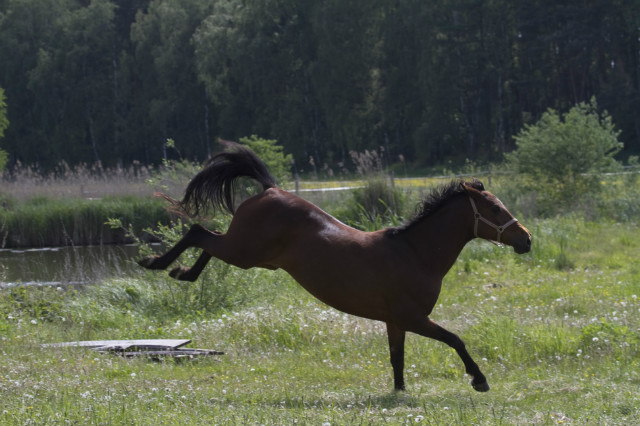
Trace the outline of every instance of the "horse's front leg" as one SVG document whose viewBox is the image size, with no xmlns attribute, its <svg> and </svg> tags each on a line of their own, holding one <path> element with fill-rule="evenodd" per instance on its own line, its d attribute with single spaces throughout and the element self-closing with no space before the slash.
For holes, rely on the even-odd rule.
<svg viewBox="0 0 640 426">
<path fill-rule="evenodd" d="M 466 373 L 472 377 L 471 384 L 476 391 L 487 392 L 490 388 L 485 377 L 480 370 L 478 366 L 473 360 L 467 351 L 463 342 L 457 335 L 445 329 L 428 318 L 424 318 L 424 320 L 420 321 L 415 324 L 408 330 L 416 333 L 442 342 L 455 349 L 462 360 L 465 366 Z"/>
<path fill-rule="evenodd" d="M 138 263 L 145 268 L 155 270 L 161 270 L 165 269 L 173 262 L 188 248 L 193 246 L 198 247 L 202 246 L 203 241 L 215 234 L 198 224 L 194 224 L 180 241 L 166 253 L 161 256 L 150 256 L 140 260 Z M 207 259 L 202 266 L 203 269 L 209 259 Z M 196 265 L 199 263 L 200 259 L 197 260 Z"/>
<path fill-rule="evenodd" d="M 395 390 L 405 390 L 405 386 L 403 374 L 404 366 L 404 356 L 405 332 L 393 324 L 387 322 L 387 331 L 390 354 L 390 361 L 392 366 L 394 378 L 394 386 Z"/>
</svg>

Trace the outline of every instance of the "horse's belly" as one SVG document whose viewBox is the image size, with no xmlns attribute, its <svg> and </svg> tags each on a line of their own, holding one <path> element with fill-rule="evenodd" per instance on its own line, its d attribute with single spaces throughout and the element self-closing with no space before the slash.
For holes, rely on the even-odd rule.
<svg viewBox="0 0 640 426">
<path fill-rule="evenodd" d="M 296 268 L 292 270 L 285 268 L 296 281 L 312 295 L 328 305 L 346 313 L 371 319 L 386 321 L 388 317 L 388 306 L 383 288 L 375 282 L 368 281 L 366 277 L 353 277 L 351 273 L 341 272 L 336 268 L 327 267 L 319 269 L 311 268 Z"/>
</svg>

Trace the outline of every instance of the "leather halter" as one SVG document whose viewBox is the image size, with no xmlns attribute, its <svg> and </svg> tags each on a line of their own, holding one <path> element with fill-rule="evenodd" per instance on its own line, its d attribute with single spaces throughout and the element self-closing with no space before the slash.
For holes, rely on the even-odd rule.
<svg viewBox="0 0 640 426">
<path fill-rule="evenodd" d="M 486 224 L 493 228 L 497 230 L 497 243 L 501 243 L 501 236 L 504 230 L 511 225 L 519 221 L 515 218 L 513 218 L 505 224 L 501 226 L 495 224 L 483 217 L 478 211 L 474 201 L 471 196 L 469 199 L 474 212 L 474 221 L 475 219 L 474 228 L 474 236 L 478 238 L 477 230 L 479 221 L 482 221 Z"/>
</svg>

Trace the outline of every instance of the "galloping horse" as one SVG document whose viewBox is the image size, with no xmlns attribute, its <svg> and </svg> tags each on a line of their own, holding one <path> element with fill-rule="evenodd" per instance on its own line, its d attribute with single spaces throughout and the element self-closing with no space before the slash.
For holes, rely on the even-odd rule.
<svg viewBox="0 0 640 426">
<path fill-rule="evenodd" d="M 270 269 L 282 268 L 309 292 L 325 303 L 346 313 L 386 323 L 395 390 L 405 390 L 403 374 L 405 333 L 411 332 L 443 342 L 455 349 L 462 360 L 475 390 L 483 392 L 490 390 L 486 379 L 467 351 L 461 338 L 428 319 L 440 293 L 442 280 L 467 242 L 477 237 L 512 246 L 517 254 L 527 253 L 531 247 L 531 233 L 515 219 L 498 199 L 486 190 L 480 181 L 455 181 L 432 192 L 422 204 L 421 212 L 411 221 L 401 226 L 372 232 L 364 232 L 347 226 L 309 202 L 277 187 L 263 162 L 249 149 L 237 144 L 230 144 L 230 150 L 215 155 L 188 185 L 180 207 L 192 217 L 209 208 L 226 210 L 234 215 L 226 233 L 212 232 L 199 225 L 193 225 L 181 240 L 164 255 L 145 258 L 139 264 L 150 269 L 165 269 L 186 249 L 193 246 L 203 251 L 192 268 L 175 268 L 169 274 L 178 280 L 195 281 L 212 256 L 241 268 L 260 267 Z M 250 177 L 262 185 L 263 191 L 241 203 L 236 210 L 234 204 L 235 186 L 239 177 Z"/>
</svg>

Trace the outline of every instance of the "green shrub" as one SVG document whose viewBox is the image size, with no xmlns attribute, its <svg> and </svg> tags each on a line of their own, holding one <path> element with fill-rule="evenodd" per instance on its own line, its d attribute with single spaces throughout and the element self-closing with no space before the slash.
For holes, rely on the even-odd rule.
<svg viewBox="0 0 640 426">
<path fill-rule="evenodd" d="M 276 140 L 262 139 L 255 135 L 248 137 L 240 138 L 239 143 L 248 147 L 266 164 L 269 171 L 279 183 L 286 181 L 291 179 L 291 167 L 293 158 L 291 154 L 285 155 L 282 146 L 278 145 Z"/>
<path fill-rule="evenodd" d="M 353 191 L 353 200 L 363 213 L 369 220 L 375 220 L 376 216 L 387 220 L 401 215 L 404 199 L 402 192 L 391 185 L 388 180 L 382 177 L 378 177 L 368 180 L 363 188 L 359 188 Z"/>
<path fill-rule="evenodd" d="M 364 179 L 364 186 L 351 191 L 352 197 L 341 208 L 337 208 L 335 212 L 336 216 L 345 223 L 362 230 L 370 231 L 389 226 L 395 226 L 401 223 L 406 198 L 404 193 L 393 185 L 393 180 L 384 172 L 385 154 L 384 148 L 379 151 L 365 151 L 360 153 L 355 151 L 350 151 L 350 156 L 358 174 Z"/>
<path fill-rule="evenodd" d="M 566 113 L 561 115 L 552 109 L 547 110 L 535 125 L 527 125 L 515 138 L 517 150 L 506 156 L 517 171 L 546 181 L 570 184 L 574 181 L 586 178 L 585 174 L 598 173 L 611 170 L 620 166 L 614 157 L 622 148 L 622 143 L 618 141 L 619 131 L 615 130 L 610 116 L 605 112 L 599 114 L 596 101 L 593 97 L 589 103 L 579 103 Z"/>
<path fill-rule="evenodd" d="M 337 218 L 353 227 L 363 230 L 370 231 L 380 229 L 384 227 L 399 225 L 402 221 L 402 215 L 404 208 L 406 198 L 404 193 L 400 190 L 394 187 L 384 176 L 378 175 L 369 178 L 362 188 L 358 188 L 352 191 L 352 198 L 347 201 L 342 208 L 336 208 L 335 213 Z"/>
<path fill-rule="evenodd" d="M 545 112 L 536 124 L 526 126 L 515 138 L 517 149 L 506 156 L 508 164 L 518 173 L 520 178 L 512 182 L 519 187 L 521 193 L 534 191 L 537 210 L 532 213 L 546 215 L 555 214 L 559 208 L 566 209 L 592 204 L 597 198 L 602 189 L 601 176 L 603 172 L 620 169 L 620 164 L 614 157 L 622 148 L 622 143 L 618 139 L 620 132 L 615 129 L 610 116 L 605 112 L 599 114 L 596 101 L 593 97 L 589 103 L 580 103 L 562 115 L 552 109 Z"/>
</svg>

